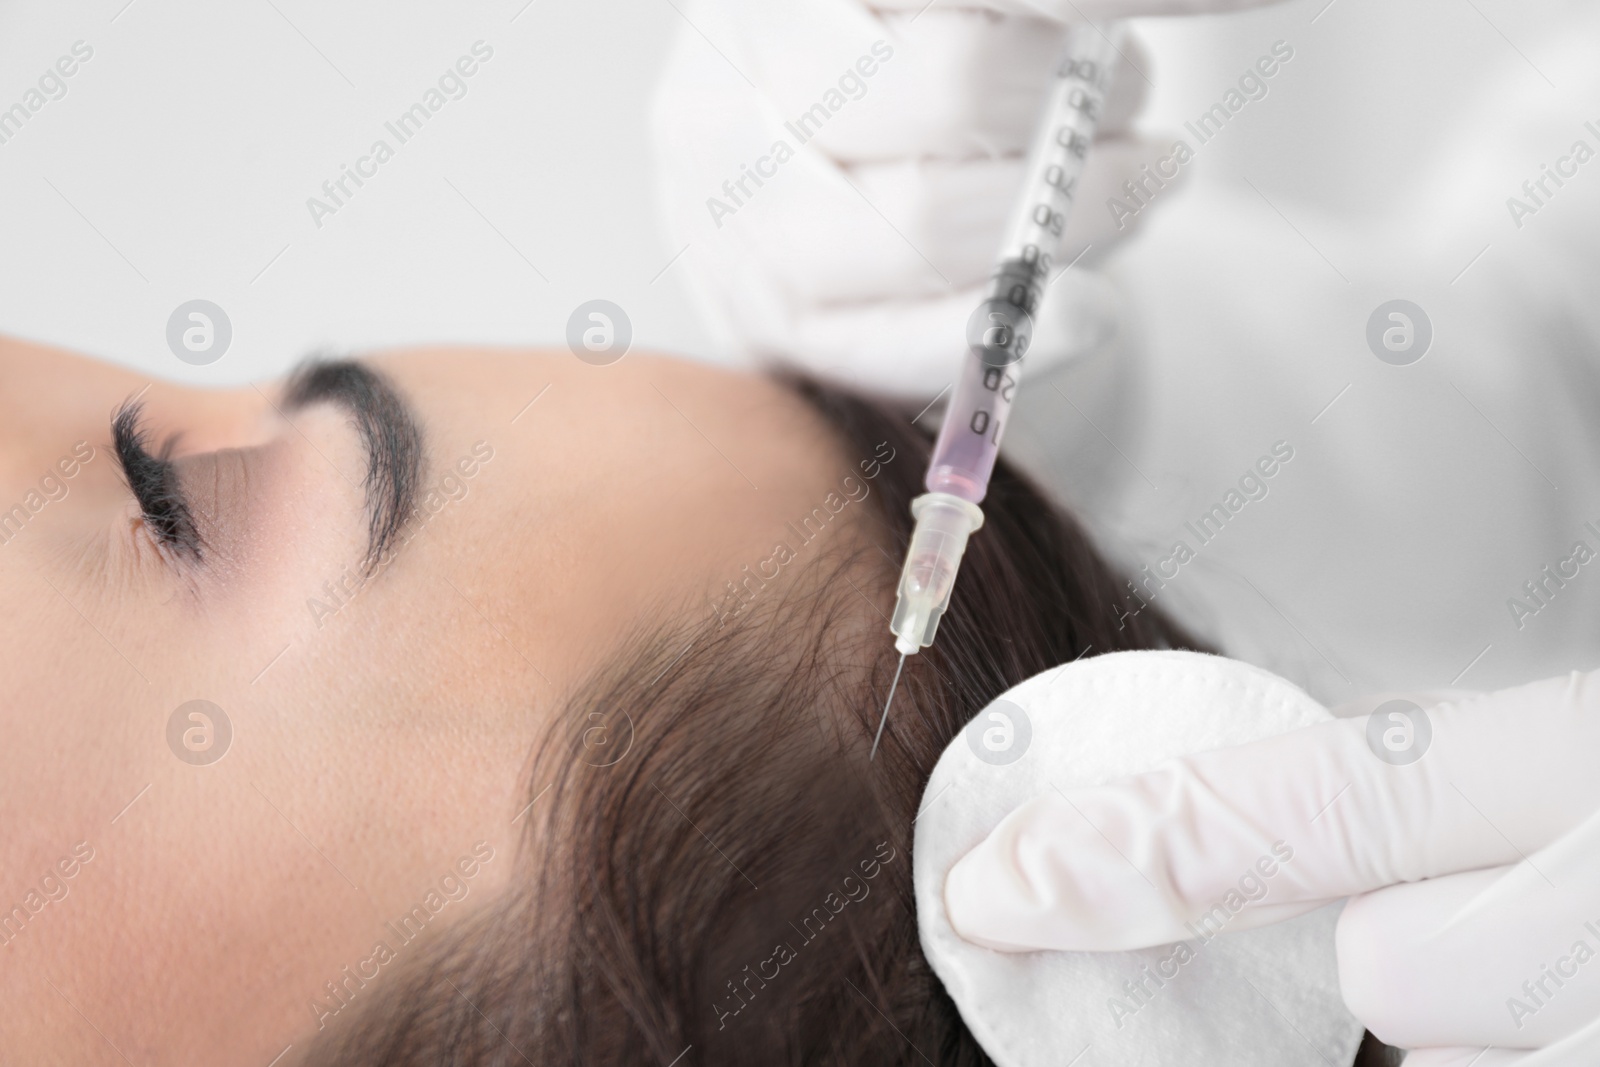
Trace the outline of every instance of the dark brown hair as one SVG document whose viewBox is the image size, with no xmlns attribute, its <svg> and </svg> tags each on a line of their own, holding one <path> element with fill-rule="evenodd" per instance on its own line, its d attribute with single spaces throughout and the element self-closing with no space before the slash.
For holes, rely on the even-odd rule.
<svg viewBox="0 0 1600 1067">
<path fill-rule="evenodd" d="M 1125 588 L 1075 521 L 1002 460 L 984 503 L 986 524 L 967 549 L 960 582 L 933 647 L 908 662 L 876 763 L 866 759 L 895 661 L 886 620 L 930 445 L 905 419 L 877 404 L 799 380 L 794 384 L 835 430 L 848 461 L 879 459 L 865 502 L 872 515 L 793 564 L 794 580 L 753 591 L 747 608 L 689 625 L 645 625 L 580 693 L 536 750 L 527 796 L 550 790 L 533 809 L 511 891 L 398 973 L 357 1018 L 338 1020 L 309 1059 L 318 1064 L 753 1065 L 827 1067 L 989 1064 L 920 951 L 912 893 L 910 838 L 923 786 L 941 752 L 975 713 L 1004 689 L 1068 659 L 1118 650 L 1201 646 L 1154 606 L 1130 613 Z M 602 760 L 583 741 L 596 722 L 605 723 L 613 746 Z"/>
</svg>

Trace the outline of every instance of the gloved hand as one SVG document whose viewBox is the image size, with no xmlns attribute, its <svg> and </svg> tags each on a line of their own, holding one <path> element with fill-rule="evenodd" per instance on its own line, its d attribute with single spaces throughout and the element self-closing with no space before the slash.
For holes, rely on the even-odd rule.
<svg viewBox="0 0 1600 1067">
<path fill-rule="evenodd" d="M 948 384 L 1018 188 L 1023 158 L 1069 27 L 1075 20 L 1217 11 L 1254 6 L 1267 0 L 954 0 L 805 0 L 691 0 L 680 5 L 684 23 L 657 94 L 652 119 L 662 212 L 681 257 L 671 265 L 694 296 L 723 356 L 786 361 L 880 394 L 926 399 Z M 1172 137 L 1145 142 L 1128 131 L 1149 79 L 1145 57 L 1128 44 L 1057 262 L 1065 266 L 1091 245 L 1094 252 L 1050 289 L 1037 317 L 1029 366 L 1041 367 L 1099 342 L 1112 326 L 1105 284 L 1082 268 L 1133 227 L 1127 218 L 1115 223 L 1104 205 L 1140 167 L 1170 153 Z"/>
<path fill-rule="evenodd" d="M 1041 797 L 1017 809 L 951 870 L 944 891 L 950 922 L 964 938 L 1002 950 L 1115 950 L 1208 938 L 1263 925 L 1347 896 L 1336 943 L 1342 992 L 1351 1011 L 1384 1042 L 1415 1050 L 1406 1067 L 1539 1067 L 1600 1064 L 1600 678 L 1600 674 L 1576 674 L 1428 707 L 1389 702 L 1367 717 L 1337 720 L 1248 745 L 1199 754 L 1128 779 Z"/>
</svg>

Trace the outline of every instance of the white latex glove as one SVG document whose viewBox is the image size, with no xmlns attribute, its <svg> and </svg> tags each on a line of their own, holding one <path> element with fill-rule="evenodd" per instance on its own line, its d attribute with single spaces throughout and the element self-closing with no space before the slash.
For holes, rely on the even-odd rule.
<svg viewBox="0 0 1600 1067">
<path fill-rule="evenodd" d="M 1047 0 L 1006 2 L 902 0 L 689 0 L 680 7 L 684 22 L 656 97 L 652 118 L 662 212 L 681 259 L 674 261 L 724 357 L 791 363 L 881 394 L 926 399 L 949 383 L 1018 188 L 1024 156 L 1070 24 L 1082 19 L 1207 12 L 1255 6 L 1268 0 Z M 1114 325 L 1106 283 L 1082 268 L 1133 225 L 1116 226 L 1104 204 L 1140 167 L 1170 153 L 1172 138 L 1141 141 L 1127 129 L 1144 96 L 1149 65 L 1137 48 L 1127 45 L 1057 262 L 1065 266 L 1092 245 L 1094 253 L 1050 288 L 1036 321 L 1029 366 L 1044 366 L 1099 343 Z M 823 121 L 802 131 L 788 126 L 819 104 Z M 779 141 L 794 155 L 780 160 Z"/>
<path fill-rule="evenodd" d="M 951 870 L 944 892 L 951 925 L 967 939 L 1006 951 L 1131 949 L 1264 925 L 1349 896 L 1336 937 L 1341 987 L 1349 1008 L 1380 1040 L 1413 1050 L 1406 1067 L 1541 1067 L 1600 1064 L 1600 675 L 1576 674 L 1426 708 L 1426 731 L 1387 714 L 1330 722 L 1256 743 L 1192 756 L 1117 782 L 1045 796 L 1016 810 Z"/>
</svg>

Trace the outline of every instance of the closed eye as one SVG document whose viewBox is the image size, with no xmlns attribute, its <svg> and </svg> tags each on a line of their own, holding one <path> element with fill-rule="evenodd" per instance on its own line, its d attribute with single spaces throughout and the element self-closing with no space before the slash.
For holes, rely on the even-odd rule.
<svg viewBox="0 0 1600 1067">
<path fill-rule="evenodd" d="M 422 433 L 413 410 L 386 377 L 357 361 L 313 359 L 305 363 L 289 378 L 280 413 L 290 414 L 319 403 L 331 403 L 347 411 L 368 455 L 364 484 L 368 522 L 368 543 L 364 565 L 370 572 L 392 550 L 414 511 L 426 457 Z M 172 458 L 177 438 L 169 438 L 153 448 L 142 418 L 142 404 L 130 399 L 117 410 L 112 419 L 113 449 L 127 485 L 141 509 L 144 521 L 158 545 L 176 558 L 201 562 L 208 548 L 196 515 L 211 527 L 213 516 L 204 510 L 197 513 L 181 482 L 178 465 Z"/>
<path fill-rule="evenodd" d="M 160 545 L 183 557 L 198 561 L 202 559 L 205 546 L 182 488 L 170 455 L 176 441 L 171 437 L 152 453 L 148 445 L 148 434 L 142 422 L 142 404 L 131 401 L 123 403 L 112 418 L 114 452 L 127 485 L 141 509 L 144 519 Z"/>
</svg>

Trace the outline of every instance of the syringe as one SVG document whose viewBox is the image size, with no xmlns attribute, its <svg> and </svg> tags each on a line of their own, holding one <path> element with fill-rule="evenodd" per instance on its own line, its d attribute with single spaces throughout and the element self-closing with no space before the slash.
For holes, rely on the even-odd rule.
<svg viewBox="0 0 1600 1067">
<path fill-rule="evenodd" d="M 984 523 L 981 508 L 1032 335 L 1033 317 L 1048 285 L 1073 199 L 1104 105 L 1118 51 L 1122 27 L 1085 24 L 1071 30 L 1029 153 L 1019 199 L 1010 218 L 987 295 L 967 324 L 967 347 L 924 480 L 927 492 L 911 501 L 915 524 L 899 584 L 891 627 L 900 659 L 869 758 L 874 759 L 906 658 L 931 644 L 950 597 L 968 538 Z"/>
</svg>

